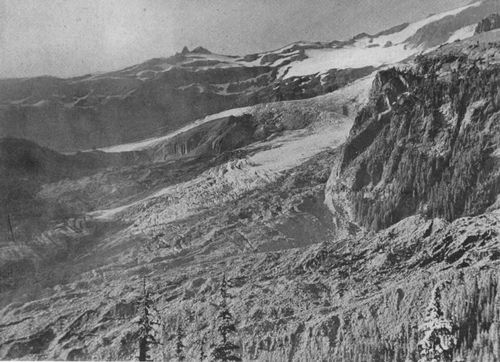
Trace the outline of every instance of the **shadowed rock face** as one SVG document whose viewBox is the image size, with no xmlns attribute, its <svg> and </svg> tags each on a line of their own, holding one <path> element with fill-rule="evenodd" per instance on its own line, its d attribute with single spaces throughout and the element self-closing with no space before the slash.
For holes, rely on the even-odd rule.
<svg viewBox="0 0 500 362">
<path fill-rule="evenodd" d="M 496 200 L 500 183 L 500 167 L 497 151 L 500 147 L 500 87 L 500 64 L 488 64 L 473 51 L 479 46 L 469 43 L 469 47 L 459 51 L 450 46 L 430 55 L 417 58 L 414 67 L 402 70 L 392 69 L 380 72 L 373 84 L 372 98 L 368 106 L 359 113 L 343 150 L 342 160 L 331 181 L 333 199 L 346 188 L 353 218 L 365 228 L 375 230 L 386 227 L 408 216 L 419 213 L 451 220 L 464 215 L 475 215 L 483 212 Z M 497 59 L 500 55 L 497 44 L 490 49 L 495 52 Z M 484 50 L 492 46 L 483 44 Z"/>
<path fill-rule="evenodd" d="M 0 187 L 2 191 L 0 198 L 0 216 L 3 221 L 8 214 L 16 214 L 20 213 L 27 217 L 37 193 L 43 184 L 54 182 L 64 179 L 73 180 L 95 173 L 104 168 L 113 166 L 118 167 L 137 161 L 138 157 L 132 153 L 108 154 L 101 152 L 78 153 L 73 155 L 63 155 L 47 148 L 41 147 L 30 141 L 6 138 L 0 140 Z M 43 213 L 43 207 L 38 211 Z"/>
<path fill-rule="evenodd" d="M 496 29 L 500 28 L 500 14 L 496 13 L 498 14 L 492 14 L 484 19 L 480 21 L 475 30 L 475 33 L 478 34 Z"/>
</svg>

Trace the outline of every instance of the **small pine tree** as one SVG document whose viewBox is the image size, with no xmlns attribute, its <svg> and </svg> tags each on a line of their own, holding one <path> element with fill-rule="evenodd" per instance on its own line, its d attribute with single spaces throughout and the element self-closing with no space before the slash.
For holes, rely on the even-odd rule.
<svg viewBox="0 0 500 362">
<path fill-rule="evenodd" d="M 205 361 L 208 357 L 206 350 L 207 336 L 208 335 L 204 334 L 201 341 L 200 342 L 200 360 L 201 362 Z"/>
<path fill-rule="evenodd" d="M 227 302 L 229 295 L 227 291 L 228 285 L 224 274 L 221 284 L 220 291 L 221 302 L 219 306 L 219 312 L 217 317 L 218 323 L 217 330 L 220 338 L 218 343 L 214 345 L 211 354 L 212 358 L 216 361 L 242 361 L 237 352 L 239 348 L 231 339 L 232 334 L 236 333 L 236 328 L 234 319 L 228 307 Z"/>
<path fill-rule="evenodd" d="M 149 292 L 146 288 L 146 280 L 144 276 L 143 281 L 143 289 L 142 296 L 140 300 L 140 310 L 141 316 L 139 320 L 139 355 L 138 357 L 139 361 L 149 361 L 150 357 L 148 354 L 151 344 L 158 344 L 154 336 L 154 324 L 158 324 L 153 320 L 152 311 L 154 311 L 154 303 L 150 296 Z"/>
<path fill-rule="evenodd" d="M 426 316 L 424 322 L 419 328 L 424 334 L 418 345 L 421 357 L 419 362 L 443 362 L 451 361 L 453 356 L 453 350 L 456 344 L 456 340 L 453 334 L 453 325 L 451 321 L 445 318 L 442 310 L 440 301 L 441 297 L 440 288 L 441 284 L 437 284 L 434 288 L 426 312 Z"/>
<path fill-rule="evenodd" d="M 183 328 L 181 319 L 179 318 L 177 322 L 176 339 L 176 356 L 178 361 L 183 361 L 185 360 L 184 349 L 183 339 L 185 338 L 185 334 Z"/>
</svg>

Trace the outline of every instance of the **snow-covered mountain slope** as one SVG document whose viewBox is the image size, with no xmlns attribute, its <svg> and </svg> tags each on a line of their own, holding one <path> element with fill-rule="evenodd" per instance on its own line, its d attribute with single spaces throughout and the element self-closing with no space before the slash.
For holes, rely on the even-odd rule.
<svg viewBox="0 0 500 362">
<path fill-rule="evenodd" d="M 342 69 L 351 67 L 358 68 L 369 66 L 378 67 L 399 62 L 413 55 L 428 51 L 437 45 L 448 42 L 465 39 L 472 36 L 479 20 L 498 9 L 494 1 L 478 1 L 463 7 L 430 16 L 420 21 L 397 28 L 396 31 L 373 36 L 363 34 L 346 43 L 318 49 L 306 49 L 305 54 L 305 59 L 293 62 L 283 67 L 282 72 L 285 78 L 325 72 L 333 68 Z M 433 35 L 440 40 L 432 39 Z"/>
<path fill-rule="evenodd" d="M 66 152 L 106 147 L 127 142 L 134 142 L 163 135 L 184 127 L 195 120 L 230 109 L 274 101 L 310 98 L 333 91 L 372 72 L 378 67 L 394 63 L 447 42 L 471 36 L 471 26 L 498 9 L 496 0 L 484 0 L 410 24 L 404 24 L 372 36 L 363 33 L 349 40 L 324 42 L 297 42 L 275 50 L 241 56 L 215 54 L 201 47 L 191 50 L 186 49 L 170 57 L 158 58 L 114 72 L 93 74 L 67 79 L 48 77 L 0 80 L 0 135 L 6 137 L 24 138 L 53 149 Z"/>
</svg>

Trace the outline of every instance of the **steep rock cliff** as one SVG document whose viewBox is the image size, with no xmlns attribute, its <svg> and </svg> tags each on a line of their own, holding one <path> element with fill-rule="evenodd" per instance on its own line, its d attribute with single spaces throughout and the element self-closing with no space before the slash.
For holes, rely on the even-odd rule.
<svg viewBox="0 0 500 362">
<path fill-rule="evenodd" d="M 477 34 L 489 31 L 500 28 L 500 14 L 496 13 L 497 14 L 492 14 L 479 22 L 475 30 L 476 35 Z"/>
<path fill-rule="evenodd" d="M 462 51 L 458 46 L 450 45 L 428 55 L 417 57 L 413 65 L 381 71 L 375 79 L 369 104 L 358 114 L 348 140 L 344 146 L 341 162 L 333 172 L 329 184 L 329 195 L 327 201 L 334 213 L 340 208 L 353 221 L 367 229 L 378 230 L 416 213 L 453 220 L 458 217 L 482 213 L 495 202 L 500 189 L 500 161 L 498 155 L 500 144 L 500 85 L 499 44 L 483 43 L 477 45 L 470 40 Z"/>
</svg>

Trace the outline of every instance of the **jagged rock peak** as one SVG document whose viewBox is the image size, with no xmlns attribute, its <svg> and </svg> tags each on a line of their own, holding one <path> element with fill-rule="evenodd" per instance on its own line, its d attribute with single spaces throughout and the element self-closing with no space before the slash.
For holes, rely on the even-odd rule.
<svg viewBox="0 0 500 362">
<path fill-rule="evenodd" d="M 490 31 L 496 29 L 500 28 L 500 14 L 498 13 L 494 13 L 485 18 L 478 23 L 476 28 L 475 30 L 475 34 L 477 34 Z"/>
<path fill-rule="evenodd" d="M 209 50 L 201 46 L 199 46 L 190 51 L 188 47 L 186 46 L 184 46 L 181 52 L 182 55 L 191 54 L 213 54 Z"/>
<path fill-rule="evenodd" d="M 191 51 L 191 53 L 206 54 L 212 54 L 212 52 L 211 52 L 207 49 L 201 46 L 199 46 L 197 47 Z"/>
</svg>

